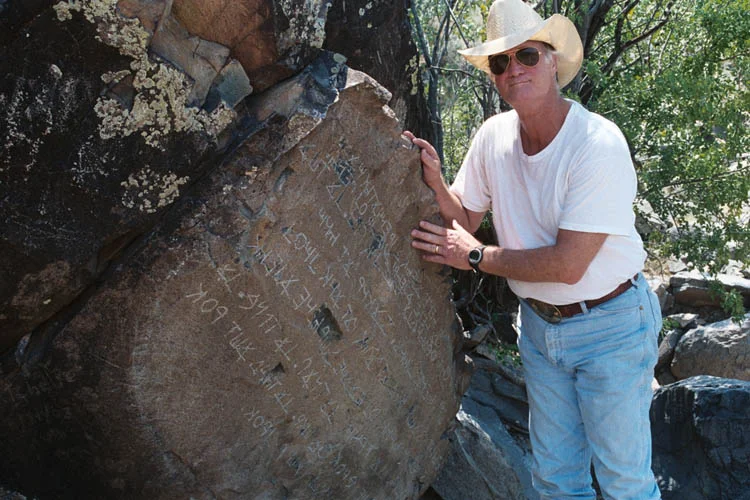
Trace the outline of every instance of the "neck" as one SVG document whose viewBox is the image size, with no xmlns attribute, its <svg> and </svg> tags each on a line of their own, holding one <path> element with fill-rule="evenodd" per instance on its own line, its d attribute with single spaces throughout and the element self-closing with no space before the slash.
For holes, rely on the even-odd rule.
<svg viewBox="0 0 750 500">
<path fill-rule="evenodd" d="M 541 151 L 550 144 L 562 127 L 571 105 L 558 94 L 553 98 L 536 106 L 525 108 L 516 108 L 521 124 L 521 134 L 523 149 L 526 154 L 533 155 Z"/>
</svg>

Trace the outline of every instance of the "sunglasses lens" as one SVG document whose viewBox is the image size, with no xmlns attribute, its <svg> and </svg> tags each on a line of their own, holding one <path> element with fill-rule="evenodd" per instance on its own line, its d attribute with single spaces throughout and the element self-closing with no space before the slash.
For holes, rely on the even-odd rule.
<svg viewBox="0 0 750 500">
<path fill-rule="evenodd" d="M 510 59 L 508 55 L 504 54 L 500 54 L 489 57 L 489 63 L 490 69 L 494 75 L 498 75 L 502 74 L 506 69 L 509 63 Z"/>
<path fill-rule="evenodd" d="M 519 62 L 524 65 L 528 67 L 534 66 L 538 63 L 539 59 L 539 51 L 535 48 L 531 47 L 527 47 L 516 52 L 516 57 Z"/>
<path fill-rule="evenodd" d="M 538 63 L 540 54 L 536 48 L 532 47 L 527 47 L 516 52 L 514 55 L 518 62 L 528 67 L 533 67 Z M 507 68 L 510 62 L 510 56 L 506 54 L 498 54 L 489 57 L 489 66 L 492 73 L 496 75 L 502 74 Z"/>
</svg>

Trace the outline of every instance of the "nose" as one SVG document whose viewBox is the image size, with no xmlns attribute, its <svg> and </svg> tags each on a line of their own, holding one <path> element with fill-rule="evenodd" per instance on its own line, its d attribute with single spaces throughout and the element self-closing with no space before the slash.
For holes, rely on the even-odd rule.
<svg viewBox="0 0 750 500">
<path fill-rule="evenodd" d="M 520 74 L 524 72 L 525 68 L 517 59 L 515 56 L 511 57 L 508 65 L 506 68 L 505 73 L 508 73 L 509 76 L 512 76 Z"/>
</svg>

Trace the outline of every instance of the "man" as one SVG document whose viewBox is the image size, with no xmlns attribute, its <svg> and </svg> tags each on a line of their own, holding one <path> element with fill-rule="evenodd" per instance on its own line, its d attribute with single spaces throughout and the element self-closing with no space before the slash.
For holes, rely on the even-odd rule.
<svg viewBox="0 0 750 500">
<path fill-rule="evenodd" d="M 634 227 L 633 201 L 636 193 L 636 177 L 625 139 L 614 124 L 561 96 L 559 89 L 573 79 L 581 66 L 582 44 L 573 23 L 558 14 L 544 21 L 522 0 L 496 0 L 489 12 L 486 43 L 461 52 L 469 62 L 488 73 L 505 101 L 515 109 L 488 119 L 476 134 L 457 177 L 450 189 L 442 179 L 439 158 L 430 143 L 405 133 L 421 149 L 424 181 L 434 190 L 446 228 L 424 221 L 412 233 L 413 247 L 423 251 L 427 261 L 504 276 L 520 300 L 520 334 L 518 343 L 525 374 L 530 408 L 530 432 L 534 461 L 532 480 L 535 488 L 544 499 L 595 498 L 590 471 L 592 461 L 604 497 L 616 499 L 657 499 L 661 497 L 650 468 L 651 448 L 649 413 L 653 369 L 657 355 L 657 336 L 662 324 L 658 301 L 640 273 L 645 259 L 642 243 Z M 500 245 L 486 247 L 472 236 L 489 208 Z"/>
</svg>

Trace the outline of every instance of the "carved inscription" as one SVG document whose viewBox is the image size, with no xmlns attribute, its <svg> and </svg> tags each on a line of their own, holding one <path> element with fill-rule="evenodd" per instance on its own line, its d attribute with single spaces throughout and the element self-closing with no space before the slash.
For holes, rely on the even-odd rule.
<svg viewBox="0 0 750 500">
<path fill-rule="evenodd" d="M 371 498 L 359 477 L 377 475 L 387 482 L 394 471 L 384 452 L 397 453 L 404 448 L 404 436 L 381 424 L 384 417 L 402 416 L 406 431 L 419 434 L 421 423 L 416 403 L 438 406 L 431 389 L 450 375 L 449 366 L 439 371 L 443 380 L 427 380 L 423 369 L 409 357 L 415 348 L 436 364 L 444 348 L 436 334 L 438 312 L 433 303 L 425 300 L 417 260 L 404 235 L 395 234 L 390 218 L 404 208 L 404 200 L 381 198 L 375 177 L 342 142 L 340 152 L 325 153 L 311 145 L 298 147 L 298 164 L 293 168 L 294 174 L 285 178 L 285 191 L 303 196 L 306 190 L 316 191 L 312 199 L 328 199 L 330 203 L 311 205 L 290 201 L 290 208 L 269 204 L 268 211 L 278 214 L 272 224 L 253 226 L 233 263 L 209 261 L 217 279 L 213 283 L 200 282 L 183 296 L 214 341 L 220 342 L 270 404 L 249 399 L 242 412 L 247 430 L 265 444 L 287 435 L 295 435 L 294 446 L 283 444 L 272 465 L 282 477 L 304 485 L 314 498 L 332 494 L 343 486 L 350 498 Z M 331 471 L 338 481 L 323 480 L 317 471 Z M 293 209 L 306 205 L 304 217 Z"/>
</svg>

